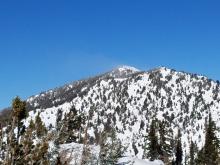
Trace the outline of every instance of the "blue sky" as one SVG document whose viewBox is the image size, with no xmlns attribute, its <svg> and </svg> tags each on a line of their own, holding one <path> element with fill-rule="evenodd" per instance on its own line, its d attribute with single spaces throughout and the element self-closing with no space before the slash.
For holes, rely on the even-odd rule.
<svg viewBox="0 0 220 165">
<path fill-rule="evenodd" d="M 30 96 L 75 80 L 95 75 L 109 70 L 120 65 L 130 65 L 145 70 L 159 66 L 163 66 L 194 73 L 202 74 L 216 80 L 220 78 L 220 1 L 186 0 L 182 1 L 172 0 L 140 0 L 136 1 L 132 0 L 79 0 L 64 1 L 50 0 L 8 0 L 6 1 L 0 1 L 0 84 L 0 109 L 9 106 L 12 98 L 18 95 L 25 99 Z"/>
</svg>

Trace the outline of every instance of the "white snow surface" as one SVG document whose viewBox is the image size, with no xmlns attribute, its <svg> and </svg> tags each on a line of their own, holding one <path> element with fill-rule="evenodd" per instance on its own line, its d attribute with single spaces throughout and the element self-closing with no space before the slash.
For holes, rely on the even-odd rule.
<svg viewBox="0 0 220 165">
<path fill-rule="evenodd" d="M 64 153 L 67 159 L 70 158 L 69 161 L 69 165 L 79 165 L 81 161 L 82 157 L 81 158 L 83 148 L 83 144 L 74 143 L 70 143 L 68 144 L 64 144 L 60 145 L 60 153 Z M 119 165 L 163 165 L 165 164 L 161 161 L 160 160 L 150 161 L 146 159 L 139 159 L 136 157 L 122 157 L 121 159 L 120 157 L 117 163 Z M 94 155 L 94 156 L 98 157 L 100 149 L 100 147 L 95 145 L 94 145 L 89 146 L 89 147 L 93 153 Z"/>
<path fill-rule="evenodd" d="M 73 143 L 66 143 L 68 144 L 64 144 L 60 145 L 60 151 L 58 151 L 62 154 L 61 155 L 65 156 L 65 158 L 69 161 L 68 164 L 71 165 L 80 165 L 80 164 L 82 160 L 83 144 Z M 92 152 L 91 152 L 93 157 L 94 157 L 98 158 L 100 149 L 100 147 L 95 145 L 92 145 L 88 146 Z"/>
<path fill-rule="evenodd" d="M 118 162 L 119 165 L 164 165 L 164 163 L 162 161 L 158 160 L 152 161 L 141 159 L 139 159 L 135 157 L 123 157 L 119 159 Z"/>
<path fill-rule="evenodd" d="M 119 71 L 130 70 L 134 72 L 139 72 L 140 70 L 134 67 L 125 65 L 121 65 L 123 66 L 119 66 L 118 69 Z"/>
</svg>

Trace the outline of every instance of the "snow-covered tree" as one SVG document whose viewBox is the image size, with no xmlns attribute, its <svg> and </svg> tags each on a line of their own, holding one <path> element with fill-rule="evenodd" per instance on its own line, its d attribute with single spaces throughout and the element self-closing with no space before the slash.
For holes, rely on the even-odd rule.
<svg viewBox="0 0 220 165">
<path fill-rule="evenodd" d="M 120 158 L 123 154 L 125 148 L 121 145 L 121 141 L 117 138 L 116 133 L 114 128 L 112 128 L 111 132 L 107 132 L 103 131 L 101 134 L 100 147 L 100 152 L 99 157 L 100 161 L 100 165 L 104 165 L 106 164 L 113 165 L 117 162 L 118 158 Z"/>
</svg>

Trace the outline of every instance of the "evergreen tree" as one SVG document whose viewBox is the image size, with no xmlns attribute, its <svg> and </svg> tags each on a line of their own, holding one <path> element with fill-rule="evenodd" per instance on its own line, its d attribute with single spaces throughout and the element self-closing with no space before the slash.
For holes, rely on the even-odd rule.
<svg viewBox="0 0 220 165">
<path fill-rule="evenodd" d="M 198 152 L 197 157 L 195 160 L 196 165 L 204 165 L 205 164 L 204 151 L 204 147 Z"/>
<path fill-rule="evenodd" d="M 113 165 L 117 162 L 118 158 L 122 156 L 125 148 L 122 145 L 120 140 L 118 139 L 117 139 L 115 130 L 116 129 L 112 128 L 112 131 L 108 133 L 109 132 L 104 131 L 101 133 L 100 146 L 100 153 L 99 155 L 100 165 L 104 165 L 108 164 L 109 165 Z"/>
<path fill-rule="evenodd" d="M 38 138 L 40 138 L 46 134 L 47 132 L 47 130 L 44 124 L 41 119 L 40 114 L 41 113 L 38 113 L 35 119 L 35 124 L 36 134 Z"/>
<path fill-rule="evenodd" d="M 48 150 L 49 146 L 46 138 L 43 139 L 38 143 L 35 145 L 32 156 L 32 161 L 33 159 L 34 164 L 39 165 L 49 165 L 48 152 Z"/>
<path fill-rule="evenodd" d="M 195 165 L 195 153 L 196 149 L 196 145 L 191 139 L 190 148 L 190 160 L 189 165 Z"/>
<path fill-rule="evenodd" d="M 69 133 L 66 141 L 70 143 L 71 142 L 82 142 L 79 136 L 80 136 L 80 130 L 82 129 L 82 125 L 85 124 L 85 119 L 83 115 L 84 114 L 78 114 L 78 111 L 74 108 L 76 107 L 72 107 L 72 108 L 69 113 L 68 116 L 68 123 L 67 128 Z"/>
<path fill-rule="evenodd" d="M 22 137 L 21 140 L 20 145 L 22 149 L 22 152 L 20 156 L 20 160 L 19 163 L 22 164 L 22 163 L 25 164 L 33 163 L 32 160 L 32 155 L 36 153 L 33 153 L 34 143 L 33 145 L 34 133 L 35 125 L 32 119 L 31 120 L 29 124 L 29 127 L 27 129 L 25 133 Z"/>
<path fill-rule="evenodd" d="M 76 142 L 81 143 L 83 142 L 83 139 L 81 139 L 81 130 L 83 130 L 83 126 L 85 123 L 85 118 L 83 114 L 78 114 L 78 112 L 73 106 L 71 109 L 68 113 L 64 115 L 64 119 L 62 121 L 62 125 L 60 126 L 58 142 L 59 144 L 66 143 Z"/>
<path fill-rule="evenodd" d="M 177 139 L 176 150 L 176 165 L 181 165 L 183 159 L 182 156 L 183 158 L 183 153 L 181 141 L 181 133 L 179 128 L 178 133 Z"/>
<path fill-rule="evenodd" d="M 216 127 L 215 123 L 212 119 L 211 112 L 209 115 L 208 124 L 206 128 L 205 141 L 204 150 L 203 148 L 204 154 L 204 163 L 208 163 L 213 165 L 217 165 L 218 163 L 217 161 L 219 157 L 219 141 L 215 133 L 217 128 Z"/>
<path fill-rule="evenodd" d="M 147 146 L 148 152 L 147 157 L 152 161 L 156 159 L 158 159 L 159 155 L 159 149 L 158 138 L 156 130 L 157 130 L 156 126 L 156 122 L 157 121 L 153 120 L 150 126 L 150 129 L 148 137 L 149 142 L 148 144 L 148 148 Z"/>
<path fill-rule="evenodd" d="M 68 130 L 68 114 L 66 114 L 65 113 L 64 118 L 62 121 L 62 124 L 63 125 L 59 126 L 60 127 L 58 131 L 58 137 L 56 141 L 57 144 L 62 144 L 66 142 L 68 138 L 69 133 Z"/>
<path fill-rule="evenodd" d="M 22 121 L 23 119 L 27 117 L 26 107 L 26 103 L 23 101 L 18 97 L 16 97 L 12 102 L 12 115 L 10 131 L 9 133 L 7 145 L 7 151 L 5 164 L 12 164 L 12 165 L 16 164 L 16 161 L 20 158 L 19 156 L 21 155 L 18 155 L 22 152 L 19 147 L 19 137 L 21 136 L 22 132 L 22 128 L 24 128 Z M 14 131 L 17 126 L 17 133 L 16 138 L 14 132 Z"/>
<path fill-rule="evenodd" d="M 107 134 L 107 133 L 103 131 L 100 136 L 100 145 L 99 143 L 100 147 L 100 151 L 99 155 L 100 165 L 104 165 L 106 163 L 107 159 L 106 157 L 109 155 L 107 155 L 108 149 L 107 137 L 108 139 Z"/>
<path fill-rule="evenodd" d="M 159 147 L 158 145 L 160 158 L 161 159 L 166 163 L 169 163 L 171 160 L 170 159 L 172 155 L 173 151 L 172 140 L 173 142 L 173 132 L 171 128 L 170 127 L 170 123 L 164 120 L 161 122 L 159 122 Z"/>
<path fill-rule="evenodd" d="M 21 129 L 23 125 L 23 124 L 22 120 L 26 118 L 27 117 L 26 106 L 26 102 L 21 100 L 19 97 L 17 97 L 13 100 L 12 107 L 13 107 L 13 111 L 12 115 L 15 119 L 15 121 L 17 128 L 17 143 L 19 139 L 19 138 L 21 134 Z"/>
</svg>

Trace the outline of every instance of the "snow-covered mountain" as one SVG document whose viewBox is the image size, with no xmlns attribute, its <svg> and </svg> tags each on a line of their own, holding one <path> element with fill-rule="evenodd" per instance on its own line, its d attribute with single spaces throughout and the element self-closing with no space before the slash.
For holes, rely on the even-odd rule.
<svg viewBox="0 0 220 165">
<path fill-rule="evenodd" d="M 123 66 L 111 71 L 95 77 L 74 82 L 55 89 L 40 93 L 39 95 L 31 96 L 27 101 L 27 107 L 29 111 L 29 116 L 25 122 L 27 126 L 31 118 L 34 118 L 40 111 L 40 116 L 47 127 L 52 130 L 57 128 L 57 120 L 58 112 L 61 112 L 60 122 L 64 121 L 64 116 L 73 108 L 77 110 L 79 114 L 83 114 L 88 117 L 89 123 L 88 133 L 91 143 L 95 143 L 96 139 L 98 138 L 97 134 L 112 127 L 116 130 L 116 135 L 121 141 L 123 146 L 127 147 L 125 155 L 134 156 L 138 158 L 142 158 L 146 141 L 145 137 L 148 133 L 150 123 L 153 119 L 164 120 L 170 122 L 170 127 L 174 132 L 174 137 L 177 133 L 179 127 L 182 134 L 182 144 L 184 148 L 184 153 L 186 157 L 189 153 L 189 148 L 190 140 L 194 141 L 200 149 L 204 144 L 204 124 L 210 111 L 215 122 L 220 127 L 220 87 L 219 83 L 199 75 L 176 71 L 172 69 L 161 67 L 147 71 L 141 71 L 133 67 Z"/>
</svg>

